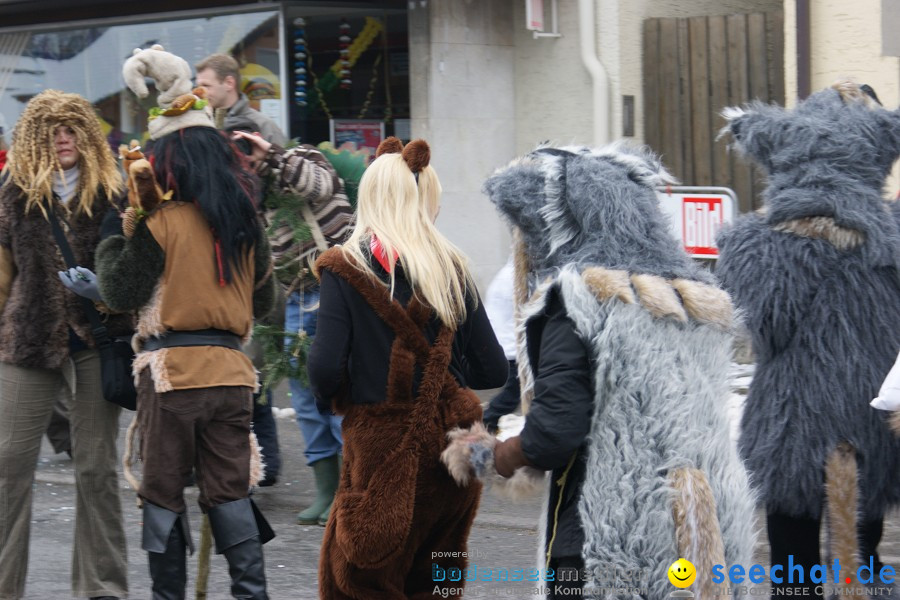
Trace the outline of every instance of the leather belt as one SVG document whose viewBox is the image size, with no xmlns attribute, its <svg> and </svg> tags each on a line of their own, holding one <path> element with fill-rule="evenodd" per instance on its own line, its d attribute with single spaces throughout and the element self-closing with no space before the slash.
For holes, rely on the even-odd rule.
<svg viewBox="0 0 900 600">
<path fill-rule="evenodd" d="M 233 332 L 215 329 L 206 329 L 191 331 L 170 331 L 162 336 L 154 336 L 143 341 L 141 350 L 152 351 L 164 348 L 199 346 L 220 346 L 240 351 L 242 350 L 241 337 Z"/>
</svg>

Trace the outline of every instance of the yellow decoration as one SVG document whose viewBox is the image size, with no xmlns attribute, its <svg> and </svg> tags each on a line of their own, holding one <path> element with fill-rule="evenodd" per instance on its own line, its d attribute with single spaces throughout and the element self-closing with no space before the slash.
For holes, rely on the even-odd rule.
<svg viewBox="0 0 900 600">
<path fill-rule="evenodd" d="M 273 98 L 277 99 L 281 97 L 279 77 L 269 69 L 256 63 L 248 63 L 240 69 L 240 73 L 242 81 L 242 92 L 246 94 L 251 100 L 262 98 Z"/>
<path fill-rule="evenodd" d="M 371 44 L 383 27 L 382 23 L 377 19 L 370 17 L 366 17 L 366 24 L 348 48 L 348 55 L 347 59 L 351 68 L 356 63 L 359 57 Z M 332 65 L 331 69 L 337 77 L 340 73 L 343 67 L 341 58 Z"/>
</svg>

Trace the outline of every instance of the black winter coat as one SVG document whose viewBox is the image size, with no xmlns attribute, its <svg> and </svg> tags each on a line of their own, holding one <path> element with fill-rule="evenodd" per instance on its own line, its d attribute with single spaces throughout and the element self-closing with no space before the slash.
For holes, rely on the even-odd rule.
<svg viewBox="0 0 900 600">
<path fill-rule="evenodd" d="M 557 483 L 571 460 L 572 465 L 566 478 L 551 553 L 553 558 L 581 556 L 584 536 L 577 507 L 585 478 L 586 442 L 594 409 L 593 376 L 595 369 L 591 363 L 589 351 L 577 334 L 560 295 L 554 290 L 543 312 L 529 320 L 526 327 L 528 354 L 534 373 L 534 395 L 521 437 L 523 453 L 532 465 L 552 472 L 546 539 L 550 540 L 553 533 L 554 515 L 561 488 Z"/>
<path fill-rule="evenodd" d="M 322 274 L 316 335 L 308 357 L 307 368 L 311 386 L 321 413 L 330 413 L 332 408 L 327 401 L 349 384 L 349 401 L 355 404 L 374 404 L 385 400 L 391 350 L 395 335 L 393 330 L 377 315 L 369 304 L 351 284 L 325 269 Z M 487 389 L 501 387 L 505 382 L 508 371 L 508 361 L 491 327 L 484 306 L 474 289 L 467 297 L 467 318 L 458 328 L 454 337 L 449 371 L 461 386 L 473 389 Z M 398 262 L 395 280 L 394 298 L 405 307 L 412 297 L 412 290 Z M 437 318 L 432 318 L 424 330 L 430 344 L 434 341 L 441 325 Z M 388 281 L 388 273 L 372 258 L 372 269 L 384 281 Z M 417 366 L 413 390 L 415 395 L 421 376 L 421 371 Z"/>
</svg>

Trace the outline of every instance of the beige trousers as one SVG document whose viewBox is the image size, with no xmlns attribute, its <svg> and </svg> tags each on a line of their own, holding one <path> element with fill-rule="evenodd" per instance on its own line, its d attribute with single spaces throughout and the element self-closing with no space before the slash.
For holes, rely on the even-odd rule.
<svg viewBox="0 0 900 600">
<path fill-rule="evenodd" d="M 99 354 L 94 349 L 74 353 L 68 364 L 59 369 L 22 368 L 8 363 L 0 363 L 0 600 L 17 599 L 24 595 L 29 547 L 33 484 L 42 438 L 50 420 L 54 405 L 60 394 L 67 394 L 76 482 L 76 511 L 72 571 L 72 592 L 75 597 L 110 596 L 127 597 L 127 569 L 125 536 L 116 469 L 119 408 L 102 398 Z"/>
</svg>

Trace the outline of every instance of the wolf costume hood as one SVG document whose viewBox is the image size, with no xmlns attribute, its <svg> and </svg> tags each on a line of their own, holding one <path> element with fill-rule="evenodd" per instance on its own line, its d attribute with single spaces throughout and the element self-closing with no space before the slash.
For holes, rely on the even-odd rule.
<svg viewBox="0 0 900 600">
<path fill-rule="evenodd" d="M 827 481 L 859 481 L 859 498 L 854 489 L 852 507 L 830 498 L 828 505 L 832 523 L 841 520 L 830 511 L 860 516 L 867 521 L 880 520 L 888 507 L 900 501 L 900 446 L 870 402 L 900 349 L 900 302 L 898 205 L 882 200 L 881 192 L 890 168 L 900 153 L 900 114 L 875 104 L 854 84 L 845 82 L 810 96 L 791 110 L 756 103 L 724 111 L 736 146 L 760 164 L 769 177 L 762 210 L 746 215 L 719 235 L 720 258 L 716 272 L 746 317 L 758 363 L 743 415 L 740 451 L 770 513 L 796 518 L 820 519 L 825 493 L 838 493 Z M 854 522 L 847 522 L 833 540 L 853 553 L 855 546 Z M 838 475 L 828 464 L 849 469 Z"/>
<path fill-rule="evenodd" d="M 790 111 L 778 106 L 754 102 L 743 108 L 731 108 L 724 111 L 735 147 L 762 167 L 768 177 L 768 184 L 762 195 L 765 208 L 764 223 L 781 230 L 787 229 L 798 219 L 821 219 L 830 219 L 838 236 L 833 239 L 840 247 L 859 246 L 872 265 L 899 265 L 900 256 L 897 252 L 898 229 L 896 219 L 890 217 L 891 207 L 881 198 L 884 184 L 894 162 L 900 154 L 900 113 L 883 109 L 857 86 L 845 82 L 814 94 Z"/>
<path fill-rule="evenodd" d="M 646 575 L 635 586 L 646 586 L 651 598 L 662 598 L 671 591 L 664 571 L 676 556 L 688 557 L 700 572 L 709 573 L 713 564 L 743 563 L 753 557 L 752 496 L 745 471 L 730 440 L 725 404 L 731 339 L 731 305 L 727 294 L 715 287 L 712 276 L 691 261 L 671 234 L 657 203 L 655 187 L 674 182 L 655 157 L 645 150 L 618 144 L 601 148 L 573 147 L 542 147 L 500 169 L 484 184 L 486 193 L 517 231 L 521 255 L 527 258 L 533 292 L 523 310 L 529 346 L 518 353 L 524 366 L 523 389 L 532 385 L 532 325 L 555 293 L 562 299 L 567 314 L 590 355 L 594 393 L 591 430 L 580 452 L 586 454 L 586 469 L 579 493 L 578 513 L 584 536 L 582 555 L 589 578 L 584 584 L 586 596 L 616 585 L 602 577 L 609 565 Z M 700 596 L 712 595 L 711 580 L 700 584 Z"/>
<path fill-rule="evenodd" d="M 607 268 L 655 275 L 667 278 L 683 278 L 710 283 L 713 278 L 689 259 L 669 232 L 669 227 L 658 207 L 654 188 L 675 183 L 675 179 L 665 170 L 657 158 L 638 148 L 623 144 L 599 148 L 577 147 L 540 147 L 531 153 L 514 161 L 487 181 L 484 189 L 500 211 L 521 234 L 533 274 L 539 278 L 566 265 L 580 266 L 601 265 Z"/>
</svg>

